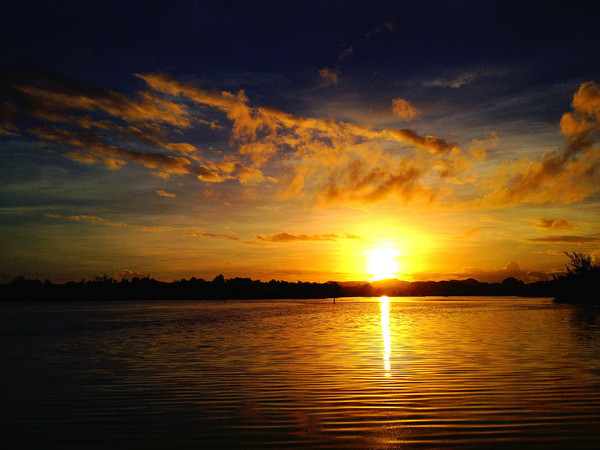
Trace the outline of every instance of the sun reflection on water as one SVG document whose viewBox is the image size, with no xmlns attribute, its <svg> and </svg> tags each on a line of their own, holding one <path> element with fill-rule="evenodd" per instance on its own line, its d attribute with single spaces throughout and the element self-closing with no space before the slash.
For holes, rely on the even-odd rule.
<svg viewBox="0 0 600 450">
<path fill-rule="evenodd" d="M 390 359 L 391 351 L 391 339 L 389 323 L 389 297 L 383 295 L 380 300 L 381 310 L 381 326 L 383 342 L 383 351 L 384 373 L 386 377 L 391 377 L 391 363 Z"/>
</svg>

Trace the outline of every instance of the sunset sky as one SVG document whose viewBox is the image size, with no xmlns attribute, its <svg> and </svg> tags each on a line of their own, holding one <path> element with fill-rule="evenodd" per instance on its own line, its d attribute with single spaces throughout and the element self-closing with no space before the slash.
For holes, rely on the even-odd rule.
<svg viewBox="0 0 600 450">
<path fill-rule="evenodd" d="M 530 283 L 564 269 L 567 250 L 600 256 L 600 54 L 598 47 L 598 2 L 466 1 L 325 1 L 237 2 L 215 1 L 115 1 L 3 2 L 0 12 L 0 283 L 19 276 L 57 281 L 88 279 L 104 274 L 114 277 L 148 276 L 167 281 L 184 278 L 245 277 L 264 280 L 341 281 L 374 279 L 377 263 L 392 266 L 387 275 L 410 281 L 474 277 L 481 281 L 500 281 L 511 275 Z"/>
</svg>

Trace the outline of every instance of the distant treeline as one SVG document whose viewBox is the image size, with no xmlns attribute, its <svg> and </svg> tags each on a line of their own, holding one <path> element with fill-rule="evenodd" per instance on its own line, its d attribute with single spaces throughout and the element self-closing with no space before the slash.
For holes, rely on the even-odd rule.
<svg viewBox="0 0 600 450">
<path fill-rule="evenodd" d="M 158 281 L 151 278 L 138 278 L 117 280 L 104 276 L 89 281 L 69 282 L 62 284 L 54 284 L 49 281 L 28 280 L 18 276 L 11 284 L 0 285 L 0 300 L 50 300 L 54 301 L 91 300 L 205 300 L 245 299 L 322 298 L 339 297 L 343 294 L 339 284 L 332 282 L 324 283 L 272 281 L 266 282 L 244 278 L 225 279 L 222 274 L 210 281 L 196 278 L 178 280 L 170 283 Z"/>
<path fill-rule="evenodd" d="M 579 253 L 566 253 L 570 260 L 566 274 L 547 281 L 541 281 L 528 284 L 514 278 L 508 278 L 500 283 L 480 282 L 474 279 L 442 281 L 409 282 L 394 280 L 386 280 L 370 283 L 365 282 L 347 283 L 328 282 L 324 283 L 272 281 L 264 282 L 247 278 L 237 278 L 225 279 L 222 274 L 210 281 L 195 278 L 178 280 L 170 283 L 158 281 L 151 278 L 139 278 L 116 280 L 106 276 L 97 277 L 93 280 L 55 284 L 49 281 L 31 280 L 18 277 L 10 283 L 0 285 L 0 300 L 11 301 L 29 300 L 42 301 L 129 300 L 181 300 L 272 299 L 291 299 L 390 296 L 501 296 L 552 297 L 561 302 L 599 303 L 598 286 L 600 279 L 600 265 L 593 264 L 590 256 Z"/>
</svg>

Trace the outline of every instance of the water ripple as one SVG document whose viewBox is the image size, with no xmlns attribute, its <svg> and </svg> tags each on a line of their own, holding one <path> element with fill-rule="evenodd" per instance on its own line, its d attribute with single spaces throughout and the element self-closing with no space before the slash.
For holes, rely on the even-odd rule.
<svg viewBox="0 0 600 450">
<path fill-rule="evenodd" d="M 311 447 L 315 448 L 458 447 L 592 447 L 600 437 L 600 342 L 598 313 L 550 303 L 543 299 L 470 299 L 452 302 L 429 299 L 340 300 L 334 305 L 325 301 L 281 301 L 41 304 L 1 305 L 0 332 L 2 371 L 2 440 L 8 448 L 70 448 Z"/>
</svg>

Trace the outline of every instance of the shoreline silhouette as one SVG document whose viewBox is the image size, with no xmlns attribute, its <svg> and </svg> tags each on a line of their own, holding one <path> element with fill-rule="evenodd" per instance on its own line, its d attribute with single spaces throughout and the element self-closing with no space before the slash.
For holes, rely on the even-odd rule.
<svg viewBox="0 0 600 450">
<path fill-rule="evenodd" d="M 0 301 L 50 301 L 189 300 L 264 299 L 293 299 L 389 296 L 398 297 L 438 296 L 451 298 L 457 296 L 494 296 L 549 297 L 560 303 L 591 303 L 600 304 L 600 299 L 593 295 L 600 279 L 600 264 L 594 264 L 590 255 L 575 252 L 571 253 L 565 252 L 571 261 L 566 265 L 566 275 L 556 276 L 551 280 L 529 283 L 510 277 L 499 283 L 481 282 L 472 278 L 461 280 L 408 282 L 392 279 L 369 282 L 292 282 L 272 280 L 268 282 L 238 277 L 227 279 L 221 274 L 210 281 L 195 277 L 169 282 L 158 281 L 150 277 L 116 280 L 107 276 L 97 277 L 93 280 L 55 284 L 50 281 L 30 280 L 20 276 L 7 284 L 0 284 Z"/>
<path fill-rule="evenodd" d="M 98 277 L 93 280 L 56 284 L 49 281 L 31 280 L 19 276 L 9 284 L 0 284 L 0 301 L 80 301 L 159 300 L 212 300 L 245 299 L 291 299 L 365 297 L 389 296 L 394 297 L 412 297 L 431 296 L 448 297 L 449 301 L 455 296 L 494 296 L 551 297 L 562 302 L 592 302 L 592 298 L 574 297 L 572 286 L 577 282 L 568 277 L 560 277 L 547 281 L 540 281 L 528 284 L 514 278 L 508 278 L 500 283 L 481 282 L 471 278 L 463 280 L 405 282 L 393 279 L 374 282 L 290 282 L 273 280 L 266 282 L 239 277 L 227 279 L 220 275 L 211 281 L 195 278 L 178 280 L 170 283 L 148 278 L 138 278 L 117 280 L 107 277 Z"/>
</svg>

